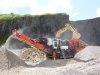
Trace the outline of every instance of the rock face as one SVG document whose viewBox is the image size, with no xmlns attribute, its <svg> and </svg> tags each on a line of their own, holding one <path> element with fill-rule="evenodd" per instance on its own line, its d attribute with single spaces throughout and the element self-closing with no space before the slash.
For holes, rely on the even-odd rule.
<svg viewBox="0 0 100 75">
<path fill-rule="evenodd" d="M 4 32 L 9 31 L 11 33 L 12 30 L 15 29 L 23 29 L 25 34 L 29 36 L 30 37 L 34 38 L 35 37 L 41 37 L 48 36 L 49 33 L 49 37 L 50 36 L 54 37 L 55 36 L 55 32 L 61 28 L 67 23 L 69 22 L 69 16 L 65 14 L 53 14 L 51 15 L 43 15 L 31 17 L 23 17 L 15 19 L 11 21 L 5 21 L 0 23 L 0 37 L 1 37 L 6 33 Z"/>
<path fill-rule="evenodd" d="M 67 23 L 69 23 L 69 16 L 64 14 L 60 14 L 58 15 L 50 15 L 52 16 L 48 15 L 43 15 L 39 17 L 34 19 L 33 17 L 33 22 L 31 22 L 32 24 L 31 25 L 29 24 L 31 26 L 26 27 L 28 28 L 26 29 L 22 32 L 32 38 L 45 37 L 55 37 L 56 32 L 60 29 Z"/>
<path fill-rule="evenodd" d="M 18 30 L 22 33 L 23 33 L 29 37 L 33 39 L 33 38 L 44 37 L 55 37 L 56 32 L 60 29 L 63 28 L 66 23 L 69 23 L 69 16 L 65 14 L 51 14 L 53 15 L 48 14 L 50 15 L 45 15 L 35 16 L 31 17 L 33 16 L 28 17 L 30 16 L 25 17 L 17 18 L 13 20 L 9 21 L 1 22 L 0 25 L 0 38 L 4 35 L 5 35 L 6 32 L 10 32 L 11 33 L 13 29 L 17 29 Z M 23 48 L 24 44 L 21 42 L 16 41 L 16 45 L 15 42 L 14 44 L 15 40 L 12 40 L 13 43 L 10 44 L 14 45 L 15 48 Z"/>
<path fill-rule="evenodd" d="M 99 37 L 100 35 L 100 17 L 92 19 L 85 20 L 75 21 L 73 21 L 75 22 L 69 21 L 69 15 L 63 14 L 56 14 L 50 15 L 50 14 L 48 15 L 43 15 L 37 16 L 31 17 L 33 16 L 29 17 L 30 16 L 25 17 L 17 18 L 11 21 L 8 21 L 0 22 L 0 39 L 6 32 L 10 32 L 10 34 L 12 30 L 15 29 L 19 30 L 20 31 L 31 38 L 45 37 L 49 37 L 54 38 L 56 34 L 57 31 L 65 26 L 66 23 L 71 23 L 72 26 L 76 29 L 77 29 L 78 32 L 81 33 L 82 37 L 80 38 L 88 44 L 91 45 L 100 45 L 100 41 L 99 43 L 100 39 Z M 69 35 L 67 37 L 66 33 L 65 31 L 64 36 L 69 38 L 73 36 L 70 35 L 69 37 Z M 64 39 L 66 39 L 63 36 L 61 37 Z M 70 33 L 71 34 L 73 33 L 69 32 L 68 33 L 68 34 Z"/>
<path fill-rule="evenodd" d="M 77 29 L 78 32 L 81 33 L 82 36 L 81 39 L 90 45 L 100 45 L 100 37 L 99 39 L 100 35 L 100 17 L 97 18 L 85 20 L 83 20 L 72 22 L 71 23 L 72 26 Z"/>
</svg>

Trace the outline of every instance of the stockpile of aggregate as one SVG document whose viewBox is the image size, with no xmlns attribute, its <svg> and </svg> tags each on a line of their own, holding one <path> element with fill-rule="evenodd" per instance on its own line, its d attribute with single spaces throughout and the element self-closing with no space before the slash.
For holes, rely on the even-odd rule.
<svg viewBox="0 0 100 75">
<path fill-rule="evenodd" d="M 38 49 L 34 47 L 30 48 L 23 48 L 20 53 L 20 58 L 25 61 L 28 61 L 36 63 L 36 62 L 40 62 L 47 59 L 46 57 L 46 53 L 45 53 Z"/>
<path fill-rule="evenodd" d="M 27 66 L 26 63 L 13 53 L 7 50 L 5 50 L 5 47 L 1 47 L 0 50 L 0 69 L 3 70 L 10 69 L 16 67 L 23 66 Z"/>
<path fill-rule="evenodd" d="M 81 51 L 76 54 L 75 57 L 76 58 L 83 60 L 88 60 L 95 59 L 100 57 L 100 46 L 88 46 Z"/>
</svg>

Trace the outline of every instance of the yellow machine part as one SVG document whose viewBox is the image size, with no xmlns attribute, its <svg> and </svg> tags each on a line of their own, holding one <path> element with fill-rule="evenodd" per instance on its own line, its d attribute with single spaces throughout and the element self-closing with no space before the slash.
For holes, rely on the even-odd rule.
<svg viewBox="0 0 100 75">
<path fill-rule="evenodd" d="M 73 34 L 72 39 L 79 39 L 81 36 L 80 32 L 79 34 L 78 31 L 76 29 L 71 27 L 70 24 L 66 24 L 64 28 L 61 29 L 56 33 L 56 37 L 54 38 L 59 38 L 61 34 L 65 32 L 65 31 L 69 29 L 71 31 L 72 31 Z"/>
</svg>

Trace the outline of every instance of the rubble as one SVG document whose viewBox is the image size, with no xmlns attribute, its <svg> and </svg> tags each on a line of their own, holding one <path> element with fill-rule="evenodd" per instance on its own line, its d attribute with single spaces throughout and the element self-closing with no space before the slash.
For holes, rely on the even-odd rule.
<svg viewBox="0 0 100 75">
<path fill-rule="evenodd" d="M 30 48 L 23 48 L 20 53 L 20 58 L 25 61 L 35 62 L 33 63 L 37 62 L 40 62 L 47 59 L 46 57 L 46 53 L 45 53 L 34 47 Z"/>
</svg>

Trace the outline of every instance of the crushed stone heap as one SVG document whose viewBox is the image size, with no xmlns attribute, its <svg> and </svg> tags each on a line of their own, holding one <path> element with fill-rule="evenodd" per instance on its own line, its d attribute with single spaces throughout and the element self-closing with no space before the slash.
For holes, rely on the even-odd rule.
<svg viewBox="0 0 100 75">
<path fill-rule="evenodd" d="M 100 58 L 100 47 L 98 46 L 87 46 L 86 48 L 76 54 L 75 57 L 76 58 L 83 60 L 89 60 L 93 59 Z"/>
<path fill-rule="evenodd" d="M 11 52 L 7 50 L 6 51 L 4 47 L 1 47 L 0 50 L 0 69 L 3 70 L 10 69 L 16 67 L 23 66 L 27 66 L 26 63 L 17 56 Z"/>
<path fill-rule="evenodd" d="M 46 53 L 45 53 L 34 47 L 30 48 L 23 48 L 20 53 L 20 58 L 25 61 L 38 62 L 40 62 L 47 59 L 46 57 Z"/>
</svg>

